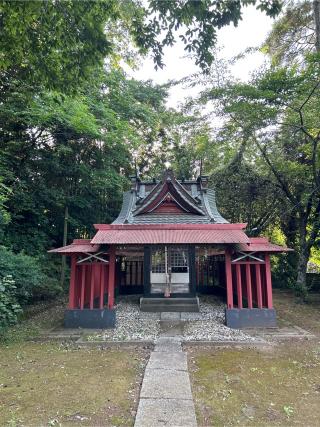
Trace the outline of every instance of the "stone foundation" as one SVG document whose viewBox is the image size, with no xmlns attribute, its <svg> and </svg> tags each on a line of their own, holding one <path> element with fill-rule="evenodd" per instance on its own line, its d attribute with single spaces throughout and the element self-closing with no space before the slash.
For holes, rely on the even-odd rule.
<svg viewBox="0 0 320 427">
<path fill-rule="evenodd" d="M 116 313 L 115 309 L 69 309 L 65 311 L 64 322 L 64 328 L 82 328 L 97 329 L 114 328 L 116 320 Z"/>
<path fill-rule="evenodd" d="M 241 309 L 233 308 L 235 309 L 226 309 L 226 324 L 228 327 L 237 329 L 254 327 L 268 328 L 277 327 L 276 317 L 276 313 L 275 309 L 271 309 L 263 308 L 261 309 L 257 308 L 249 309 L 245 308 Z"/>
</svg>

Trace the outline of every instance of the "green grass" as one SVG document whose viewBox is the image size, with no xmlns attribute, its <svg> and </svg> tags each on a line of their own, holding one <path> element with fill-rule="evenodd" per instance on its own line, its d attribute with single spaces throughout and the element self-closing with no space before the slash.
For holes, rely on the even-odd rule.
<svg viewBox="0 0 320 427">
<path fill-rule="evenodd" d="M 189 348 L 189 365 L 191 372 L 192 387 L 199 426 L 318 426 L 320 418 L 320 345 L 319 339 L 320 325 L 320 307 L 315 304 L 302 304 L 289 292 L 275 292 L 275 303 L 277 314 L 281 317 L 283 325 L 297 325 L 314 333 L 318 336 L 312 340 L 291 340 L 262 349 L 245 349 L 225 348 L 221 349 L 195 348 Z"/>
<path fill-rule="evenodd" d="M 37 337 L 43 333 L 57 327 L 63 327 L 63 321 L 64 311 L 66 307 L 66 299 L 59 299 L 51 302 L 42 302 L 25 308 L 23 315 L 18 324 L 7 329 L 0 331 L 0 345 L 5 343 L 22 342 Z"/>
<path fill-rule="evenodd" d="M 287 290 L 283 291 L 275 289 L 274 292 L 274 304 L 279 320 L 279 326 L 285 326 L 289 324 L 298 326 L 320 336 L 320 305 L 319 300 L 314 302 L 305 303 L 295 296 L 292 291 Z"/>
<path fill-rule="evenodd" d="M 92 426 L 128 426 L 133 425 L 144 368 L 149 351 L 141 349 L 119 349 L 77 348 L 76 344 L 68 343 L 33 342 L 31 338 L 36 338 L 53 328 L 62 326 L 65 301 L 61 300 L 54 303 L 43 303 L 30 307 L 19 324 L 6 330 L 1 336 L 0 343 L 0 426 L 67 426 L 71 425 Z"/>
<path fill-rule="evenodd" d="M 146 353 L 138 350 L 109 350 L 77 348 L 71 346 L 46 343 L 33 343 L 16 343 L 0 347 L 0 376 L 1 380 L 0 391 L 0 424 L 9 426 L 20 425 L 37 426 L 42 425 L 67 425 L 80 424 L 84 426 L 95 425 L 103 426 L 118 425 L 129 426 L 133 424 Z"/>
<path fill-rule="evenodd" d="M 320 413 L 320 346 L 308 343 L 289 343 L 268 351 L 247 349 L 229 349 L 210 351 L 191 352 L 190 356 L 192 368 L 192 385 L 199 426 L 273 426 L 295 425 L 314 426 L 319 425 Z"/>
</svg>

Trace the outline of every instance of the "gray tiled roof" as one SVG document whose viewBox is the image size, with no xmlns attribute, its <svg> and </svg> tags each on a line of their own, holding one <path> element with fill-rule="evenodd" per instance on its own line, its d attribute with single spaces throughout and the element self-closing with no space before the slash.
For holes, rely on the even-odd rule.
<svg viewBox="0 0 320 427">
<path fill-rule="evenodd" d="M 113 224 L 158 224 L 181 223 L 193 224 L 216 223 L 228 223 L 228 221 L 222 217 L 217 208 L 216 203 L 215 193 L 213 189 L 200 189 L 195 180 L 191 185 L 191 192 L 183 187 L 183 182 L 178 182 L 176 189 L 183 198 L 188 200 L 188 202 L 197 207 L 199 214 L 189 213 L 178 214 L 174 213 L 140 213 L 144 204 L 144 199 L 151 193 L 145 193 L 144 187 L 141 191 L 132 190 L 125 192 L 123 196 L 123 204 L 120 212 Z M 151 200 L 154 200 L 161 188 L 155 182 L 155 187 L 158 187 L 154 194 L 151 195 Z M 142 194 L 146 197 L 141 199 Z M 141 188 L 144 184 L 140 183 Z M 139 199 L 139 204 L 136 203 Z M 137 191 L 139 198 L 137 198 Z"/>
</svg>

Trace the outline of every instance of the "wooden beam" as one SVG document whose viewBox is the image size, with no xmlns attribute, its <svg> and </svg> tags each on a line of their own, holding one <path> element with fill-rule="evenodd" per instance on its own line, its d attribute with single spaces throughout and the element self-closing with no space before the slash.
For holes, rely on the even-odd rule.
<svg viewBox="0 0 320 427">
<path fill-rule="evenodd" d="M 71 269 L 70 276 L 69 295 L 69 309 L 75 309 L 75 298 L 76 280 L 76 266 L 77 268 L 76 262 L 76 258 L 77 258 L 76 254 L 72 254 L 71 259 Z"/>
<path fill-rule="evenodd" d="M 225 259 L 226 279 L 227 301 L 227 308 L 232 310 L 233 306 L 233 290 L 232 279 L 231 260 L 231 254 L 229 250 L 227 249 L 225 253 Z"/>
<path fill-rule="evenodd" d="M 106 264 L 101 264 L 100 267 L 101 271 L 100 278 L 100 295 L 99 308 L 102 309 L 103 309 L 104 305 L 104 295 L 105 287 L 106 269 L 107 268 Z"/>
<path fill-rule="evenodd" d="M 242 297 L 242 284 L 241 271 L 241 267 L 238 263 L 236 266 L 237 288 L 237 292 L 238 304 L 238 308 L 241 309 L 243 308 Z"/>
<path fill-rule="evenodd" d="M 250 264 L 246 264 L 246 278 L 247 294 L 248 308 L 251 309 L 253 308 L 252 299 L 252 288 L 251 273 L 251 269 Z"/>
<path fill-rule="evenodd" d="M 189 288 L 190 292 L 192 295 L 196 295 L 196 259 L 195 246 L 193 245 L 188 245 L 188 254 L 189 274 Z"/>
<path fill-rule="evenodd" d="M 109 256 L 109 264 L 108 285 L 108 308 L 111 309 L 114 307 L 114 298 L 115 278 L 115 266 L 116 258 L 115 253 L 116 255 L 116 249 L 114 245 L 110 245 Z"/>
<path fill-rule="evenodd" d="M 270 263 L 270 256 L 269 254 L 265 254 L 265 263 L 266 283 L 267 303 L 267 308 L 273 308 L 272 288 L 271 266 Z"/>
<path fill-rule="evenodd" d="M 256 278 L 257 296 L 257 300 L 258 308 L 262 308 L 263 307 L 262 300 L 262 296 L 261 277 L 261 266 L 260 264 L 256 264 L 255 267 Z"/>
<path fill-rule="evenodd" d="M 151 250 L 150 246 L 144 246 L 144 258 L 143 269 L 144 267 L 143 273 L 143 277 L 144 295 L 146 296 L 150 295 L 151 287 L 150 281 L 151 263 Z"/>
<path fill-rule="evenodd" d="M 92 263 L 90 271 L 91 273 L 90 291 L 90 309 L 93 309 L 94 307 L 94 296 L 95 278 L 95 271 L 96 265 Z"/>
<path fill-rule="evenodd" d="M 83 309 L 84 307 L 84 302 L 85 288 L 86 270 L 86 265 L 83 265 L 81 268 L 81 290 L 80 305 L 80 309 Z"/>
</svg>

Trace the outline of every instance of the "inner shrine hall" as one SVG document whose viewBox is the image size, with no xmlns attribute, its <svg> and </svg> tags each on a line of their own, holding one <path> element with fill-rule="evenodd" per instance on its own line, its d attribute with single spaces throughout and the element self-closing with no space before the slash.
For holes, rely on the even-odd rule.
<svg viewBox="0 0 320 427">
<path fill-rule="evenodd" d="M 206 294 L 219 294 L 225 301 L 225 324 L 232 328 L 257 327 L 276 327 L 276 314 L 273 307 L 270 256 L 290 249 L 270 243 L 266 237 L 247 237 L 245 223 L 230 223 L 218 212 L 214 190 L 208 187 L 208 177 L 200 176 L 195 180 L 177 180 L 172 170 L 166 170 L 160 180 L 144 181 L 132 176 L 131 189 L 124 193 L 122 207 L 118 216 L 111 224 L 94 224 L 96 232 L 92 239 L 77 239 L 68 245 L 48 252 L 69 256 L 71 260 L 69 303 L 65 313 L 65 327 L 100 328 L 114 327 L 116 322 L 116 299 L 121 295 L 138 295 L 141 311 L 178 311 L 182 312 L 199 311 L 199 298 Z"/>
</svg>

